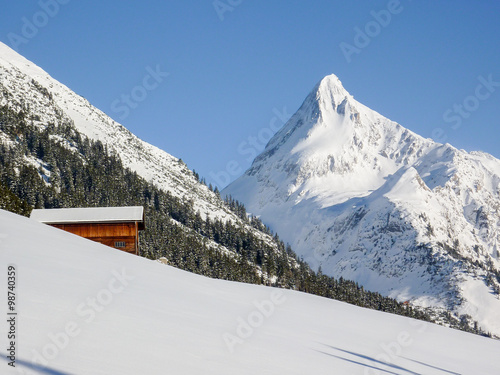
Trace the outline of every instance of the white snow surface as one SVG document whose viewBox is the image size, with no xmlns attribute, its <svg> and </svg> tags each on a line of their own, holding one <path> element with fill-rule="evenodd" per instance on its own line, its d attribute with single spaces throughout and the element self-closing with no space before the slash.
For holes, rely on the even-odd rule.
<svg viewBox="0 0 500 375">
<path fill-rule="evenodd" d="M 51 77 L 46 72 L 5 45 L 0 42 L 0 105 L 6 105 L 18 112 L 22 110 L 28 120 L 43 129 L 51 123 L 56 126 L 69 125 L 85 137 L 94 140 L 100 140 L 110 152 L 115 154 L 122 160 L 123 164 L 160 188 L 185 201 L 191 201 L 195 210 L 200 212 L 202 218 L 208 217 L 212 220 L 230 221 L 237 227 L 243 228 L 268 245 L 276 249 L 276 244 L 271 236 L 254 228 L 234 214 L 222 200 L 206 186 L 198 182 L 193 173 L 178 159 L 141 140 L 92 105 L 85 99 Z M 94 220 L 96 211 L 60 211 L 46 210 L 42 213 L 35 211 L 35 215 L 48 216 L 57 221 L 69 219 L 65 214 L 63 219 L 61 213 L 71 213 L 70 221 L 75 219 L 74 213 L 78 213 L 77 220 Z M 229 256 L 239 259 L 240 255 L 211 240 L 204 238 L 198 233 L 173 220 L 177 224 L 184 230 L 204 241 L 208 247 Z M 25 163 L 30 164 L 40 170 L 45 183 L 50 184 L 50 167 L 40 160 L 30 155 L 25 157 Z M 78 155 L 79 151 L 73 140 L 51 133 L 50 137 Z M 106 209 L 99 212 L 99 219 L 123 219 L 122 212 L 117 216 L 115 211 L 110 218 L 110 211 Z M 15 147 L 17 142 L 0 131 L 0 142 L 9 147 Z M 276 278 L 261 274 L 264 279 L 274 283 Z"/>
<path fill-rule="evenodd" d="M 398 316 L 357 307 L 336 301 L 296 292 L 246 284 L 209 279 L 119 251 L 5 211 L 0 211 L 0 279 L 7 280 L 7 265 L 15 266 L 16 273 L 16 368 L 11 368 L 6 357 L 8 323 L 4 318 L 0 330 L 2 341 L 0 374 L 102 375 L 155 374 L 312 374 L 316 373 L 353 374 L 449 374 L 494 375 L 500 373 L 499 341 L 478 336 Z M 6 309 L 7 291 L 5 282 L 0 297 Z M 238 338 L 237 343 L 227 345 L 228 340 Z"/>
<path fill-rule="evenodd" d="M 230 210 L 219 197 L 206 186 L 198 182 L 191 170 L 177 158 L 140 139 L 120 124 L 92 105 L 84 98 L 53 78 L 48 73 L 7 46 L 0 42 L 0 105 L 6 105 L 17 111 L 23 110 L 30 116 L 36 116 L 34 123 L 42 128 L 51 122 L 55 125 L 70 124 L 81 134 L 92 140 L 100 140 L 110 152 L 119 156 L 125 166 L 163 190 L 183 200 L 192 200 L 193 205 L 203 218 L 208 217 L 213 220 L 231 221 L 236 225 L 253 232 L 256 236 L 272 246 L 272 237 L 253 229 Z M 53 136 L 68 148 L 78 152 L 74 145 L 59 136 Z M 0 131 L 0 141 L 9 146 L 10 140 Z M 28 160 L 37 166 L 36 160 Z"/>
<path fill-rule="evenodd" d="M 324 77 L 307 97 L 301 107 L 272 139 L 244 175 L 222 190 L 245 204 L 249 212 L 257 215 L 315 269 L 319 267 L 328 275 L 355 280 L 368 289 L 422 306 L 444 307 L 458 313 L 468 313 L 486 329 L 500 336 L 500 298 L 493 288 L 500 290 L 498 279 L 487 285 L 488 270 L 500 270 L 500 161 L 487 153 L 459 150 L 448 144 L 443 145 L 417 135 L 356 101 L 344 88 L 336 75 Z M 484 304 L 467 291 L 471 284 L 484 295 Z"/>
<path fill-rule="evenodd" d="M 83 222 L 87 223 L 92 222 L 113 222 L 118 221 L 122 222 L 135 221 L 144 221 L 144 207 L 140 206 L 127 206 L 125 207 L 97 207 L 75 208 L 47 209 L 33 209 L 30 216 L 33 219 L 43 223 L 64 223 Z"/>
</svg>

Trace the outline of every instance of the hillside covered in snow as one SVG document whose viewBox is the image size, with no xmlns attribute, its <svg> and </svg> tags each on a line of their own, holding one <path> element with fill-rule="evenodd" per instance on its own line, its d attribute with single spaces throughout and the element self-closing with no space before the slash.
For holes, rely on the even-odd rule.
<svg viewBox="0 0 500 375">
<path fill-rule="evenodd" d="M 432 306 L 471 316 L 487 330 L 500 336 L 500 161 L 482 152 L 467 152 L 423 138 L 356 101 L 344 88 L 337 76 L 331 75 L 321 80 L 307 97 L 301 107 L 271 140 L 246 173 L 223 191 L 244 203 L 249 212 L 257 215 L 283 238 L 314 268 L 320 267 L 324 273 L 357 281 L 366 288 L 421 306 Z"/>
<path fill-rule="evenodd" d="M 293 289 L 343 301 L 360 306 L 429 321 L 438 321 L 444 325 L 475 333 L 484 334 L 473 322 L 441 314 L 437 316 L 365 289 L 350 280 L 334 278 L 315 272 L 258 219 L 248 215 L 244 206 L 232 198 L 222 199 L 217 190 L 208 187 L 178 159 L 142 141 L 32 63 L 5 46 L 0 45 L 0 208 L 27 216 L 33 208 L 42 209 L 80 207 L 144 206 L 146 229 L 141 233 L 139 254 L 150 259 L 163 258 L 169 265 L 191 272 L 214 278 Z"/>
<path fill-rule="evenodd" d="M 124 165 L 148 181 L 178 197 L 189 196 L 204 215 L 225 220 L 239 221 L 230 211 L 220 203 L 220 199 L 204 185 L 199 183 L 192 171 L 177 158 L 138 138 L 123 126 L 92 105 L 84 98 L 53 78 L 46 72 L 4 44 L 0 42 L 0 106 L 4 105 L 18 112 L 23 110 L 34 125 L 44 128 L 50 123 L 57 127 L 61 124 L 70 124 L 82 135 L 91 140 L 102 142 L 113 153 L 118 154 Z M 0 142 L 5 137 L 0 134 Z M 64 138 L 60 142 L 68 142 Z M 36 164 L 38 160 L 31 160 Z"/>
<path fill-rule="evenodd" d="M 166 374 L 310 374 L 317 373 L 354 374 L 499 374 L 500 365 L 497 359 L 500 345 L 498 341 L 423 322 L 366 309 L 298 292 L 205 278 L 107 247 L 5 211 L 0 211 L 0 279 L 7 280 L 8 265 L 14 270 L 16 324 L 13 332 L 6 320 L 1 324 L 2 346 L 1 374 L 52 375 Z M 13 352 L 15 368 L 9 366 L 7 332 L 15 333 Z M 7 285 L 4 281 L 0 294 L 6 311 Z"/>
<path fill-rule="evenodd" d="M 26 215 L 31 208 L 140 205 L 145 207 L 148 226 L 143 238 L 142 255 L 154 258 L 163 256 L 179 267 L 221 278 L 235 278 L 227 273 L 241 258 L 240 249 L 260 251 L 277 255 L 279 246 L 261 222 L 249 220 L 242 207 L 235 202 L 227 202 L 203 183 L 181 160 L 143 141 L 37 66 L 0 42 L 0 191 L 15 195 L 21 200 L 14 205 L 11 199 L 0 208 L 22 207 Z M 245 271 L 240 265 L 240 280 L 253 281 L 260 279 L 259 265 L 250 263 Z M 208 270 L 210 262 L 219 262 L 218 266 Z M 202 260 L 202 253 L 208 255 Z"/>
</svg>

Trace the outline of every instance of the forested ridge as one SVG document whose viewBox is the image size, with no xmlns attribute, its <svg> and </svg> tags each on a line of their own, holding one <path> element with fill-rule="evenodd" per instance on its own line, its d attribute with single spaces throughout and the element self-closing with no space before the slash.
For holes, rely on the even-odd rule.
<svg viewBox="0 0 500 375">
<path fill-rule="evenodd" d="M 352 281 L 325 276 L 320 272 L 315 272 L 258 219 L 247 215 L 244 206 L 230 197 L 220 200 L 219 204 L 227 206 L 241 219 L 242 223 L 212 219 L 198 211 L 192 200 L 175 197 L 168 191 L 161 190 L 132 171 L 124 167 L 119 156 L 110 152 L 99 141 L 91 141 L 77 132 L 71 123 L 34 125 L 39 119 L 28 110 L 16 112 L 4 105 L 0 112 L 0 158 L 0 207 L 28 217 L 32 208 L 45 208 L 144 205 L 146 220 L 146 229 L 141 235 L 140 255 L 150 259 L 166 258 L 169 264 L 178 268 L 210 277 L 256 284 L 262 284 L 297 290 L 343 301 L 360 306 L 429 321 L 438 320 L 455 328 L 483 334 L 467 315 L 457 319 L 446 313 L 436 316 L 379 294 L 367 291 Z"/>
</svg>

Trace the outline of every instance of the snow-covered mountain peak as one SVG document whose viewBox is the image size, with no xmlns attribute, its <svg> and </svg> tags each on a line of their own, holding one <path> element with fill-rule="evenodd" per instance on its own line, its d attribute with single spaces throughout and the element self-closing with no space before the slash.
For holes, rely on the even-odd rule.
<svg viewBox="0 0 500 375">
<path fill-rule="evenodd" d="M 323 78 L 317 85 L 313 92 L 316 91 L 316 98 L 322 103 L 320 104 L 325 104 L 326 108 L 333 105 L 334 109 L 343 103 L 350 95 L 345 89 L 342 84 L 339 78 L 336 75 L 332 74 Z"/>
<path fill-rule="evenodd" d="M 245 203 L 249 211 L 258 215 L 314 267 L 321 266 L 324 273 L 356 280 L 366 287 L 388 295 L 426 305 L 446 306 L 457 311 L 480 311 L 474 317 L 500 333 L 500 318 L 484 318 L 492 312 L 483 306 L 470 306 L 476 301 L 466 287 L 479 279 L 484 281 L 482 292 L 489 297 L 491 290 L 499 309 L 500 274 L 500 161 L 488 154 L 459 150 L 448 144 L 440 144 L 420 136 L 356 101 L 344 88 L 335 75 L 326 77 L 314 87 L 299 109 L 271 140 L 246 173 L 222 191 Z"/>
<path fill-rule="evenodd" d="M 279 197 L 286 197 L 296 202 L 313 197 L 315 201 L 322 200 L 322 204 L 341 203 L 351 196 L 361 197 L 381 187 L 388 176 L 394 173 L 402 167 L 412 165 L 421 155 L 441 146 L 432 141 L 421 137 L 359 103 L 347 92 L 336 75 L 329 75 L 321 80 L 308 95 L 300 108 L 277 134 L 271 139 L 263 153 L 256 158 L 248 174 L 262 177 L 268 181 L 273 181 L 271 191 L 265 195 L 273 201 L 284 202 Z"/>
</svg>

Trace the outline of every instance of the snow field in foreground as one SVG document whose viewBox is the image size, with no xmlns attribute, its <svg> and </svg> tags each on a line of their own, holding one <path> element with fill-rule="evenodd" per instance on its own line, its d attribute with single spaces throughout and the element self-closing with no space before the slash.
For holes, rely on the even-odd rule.
<svg viewBox="0 0 500 375">
<path fill-rule="evenodd" d="M 354 374 L 500 374 L 498 358 L 500 342 L 427 323 L 362 308 L 298 292 L 205 278 L 148 260 L 121 252 L 4 211 L 0 211 L 0 279 L 4 280 L 0 298 L 7 310 L 7 266 L 14 265 L 16 272 L 16 309 L 15 368 L 9 367 L 6 312 L 0 330 L 2 340 L 0 374 L 201 374 L 308 374 L 319 373 Z"/>
</svg>

